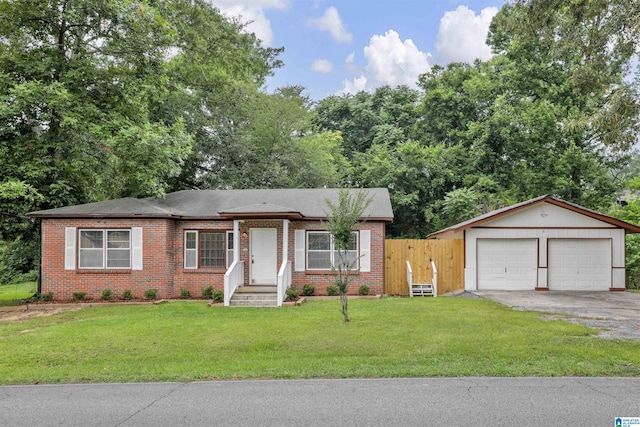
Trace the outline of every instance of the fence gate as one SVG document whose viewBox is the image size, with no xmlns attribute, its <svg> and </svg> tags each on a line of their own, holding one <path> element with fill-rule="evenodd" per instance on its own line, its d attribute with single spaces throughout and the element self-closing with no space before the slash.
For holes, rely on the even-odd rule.
<svg viewBox="0 0 640 427">
<path fill-rule="evenodd" d="M 446 240 L 390 239 L 385 241 L 385 294 L 408 296 L 408 289 L 406 267 L 406 261 L 410 261 L 413 272 L 413 278 L 414 282 L 426 283 L 431 281 L 432 273 L 429 259 L 433 259 L 438 273 L 438 295 L 464 290 L 464 245 L 463 240 Z"/>
</svg>

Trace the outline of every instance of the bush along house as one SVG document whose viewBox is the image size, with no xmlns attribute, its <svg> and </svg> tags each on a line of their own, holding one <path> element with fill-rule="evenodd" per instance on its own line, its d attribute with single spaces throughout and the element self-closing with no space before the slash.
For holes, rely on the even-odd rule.
<svg viewBox="0 0 640 427">
<path fill-rule="evenodd" d="M 209 287 L 224 291 L 224 305 L 252 305 L 250 295 L 268 302 L 255 305 L 282 305 L 288 287 L 302 288 L 306 283 L 314 286 L 316 295 L 324 295 L 333 282 L 332 265 L 335 255 L 332 238 L 322 225 L 328 211 L 327 200 L 337 203 L 339 189 L 268 189 L 262 190 L 189 190 L 171 193 L 162 198 L 126 198 L 33 212 L 28 215 L 41 219 L 41 293 L 52 292 L 56 300 L 71 299 L 74 292 L 86 292 L 88 298 L 97 299 L 106 288 L 116 296 L 128 289 L 138 299 L 149 289 L 157 289 L 157 298 L 174 298 L 187 291 L 193 296 L 200 296 L 203 289 Z M 384 244 L 386 223 L 394 218 L 387 189 L 349 190 L 364 191 L 372 199 L 352 243 L 353 256 L 358 259 L 349 293 L 355 295 L 362 284 L 368 286 L 372 294 L 382 294 L 384 290 Z"/>
</svg>

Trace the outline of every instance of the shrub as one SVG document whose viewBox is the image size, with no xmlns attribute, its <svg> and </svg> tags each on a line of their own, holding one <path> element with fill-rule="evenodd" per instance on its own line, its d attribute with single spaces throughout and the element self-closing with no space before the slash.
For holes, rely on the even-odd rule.
<svg viewBox="0 0 640 427">
<path fill-rule="evenodd" d="M 104 289 L 102 292 L 100 299 L 106 301 L 111 300 L 112 298 L 112 291 L 109 289 Z"/>
<path fill-rule="evenodd" d="M 286 300 L 289 301 L 293 301 L 298 299 L 300 294 L 300 290 L 296 288 L 288 288 L 286 292 Z"/>
<path fill-rule="evenodd" d="M 335 296 L 339 295 L 337 286 L 331 285 L 327 287 L 327 295 L 330 296 Z"/>
<path fill-rule="evenodd" d="M 361 285 L 359 288 L 359 292 L 358 290 L 359 295 L 369 295 L 370 291 L 370 287 L 366 285 Z"/>
<path fill-rule="evenodd" d="M 149 300 L 155 300 L 157 297 L 157 289 L 153 288 L 151 288 L 144 291 L 144 297 Z"/>
<path fill-rule="evenodd" d="M 201 294 L 202 298 L 207 299 L 213 299 L 214 290 L 212 286 L 208 286 L 204 288 L 203 287 Z"/>
<path fill-rule="evenodd" d="M 220 303 L 224 302 L 224 292 L 221 290 L 213 290 L 212 293 L 212 299 L 214 303 Z"/>
<path fill-rule="evenodd" d="M 181 288 L 180 294 L 180 298 L 185 299 L 190 299 L 192 296 L 189 290 L 185 288 Z"/>
<path fill-rule="evenodd" d="M 302 294 L 305 296 L 310 296 L 314 295 L 314 293 L 315 289 L 313 285 L 309 284 L 304 284 L 303 287 Z"/>
<path fill-rule="evenodd" d="M 53 292 L 48 292 L 40 295 L 39 299 L 40 301 L 49 302 L 54 301 L 54 296 Z"/>
<path fill-rule="evenodd" d="M 85 292 L 79 291 L 81 292 L 73 292 L 72 296 L 72 300 L 75 301 L 84 300 L 86 296 L 87 293 Z"/>
<path fill-rule="evenodd" d="M 122 299 L 127 300 L 131 300 L 133 299 L 133 295 L 130 289 L 125 289 L 121 295 Z"/>
</svg>

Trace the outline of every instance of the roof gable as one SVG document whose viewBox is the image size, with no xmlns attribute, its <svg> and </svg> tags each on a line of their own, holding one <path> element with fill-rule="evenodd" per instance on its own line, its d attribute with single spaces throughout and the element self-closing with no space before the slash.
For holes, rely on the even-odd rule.
<svg viewBox="0 0 640 427">
<path fill-rule="evenodd" d="M 524 226 L 531 227 L 561 227 L 610 228 L 616 227 L 612 224 L 593 217 L 546 202 L 534 204 L 484 222 L 481 227 L 520 227 Z"/>
<path fill-rule="evenodd" d="M 496 210 L 428 235 L 427 238 L 460 237 L 459 233 L 469 228 L 482 227 L 573 227 L 577 228 L 588 227 L 614 227 L 623 228 L 628 233 L 640 233 L 640 227 L 569 202 L 550 196 L 546 195 Z"/>
</svg>

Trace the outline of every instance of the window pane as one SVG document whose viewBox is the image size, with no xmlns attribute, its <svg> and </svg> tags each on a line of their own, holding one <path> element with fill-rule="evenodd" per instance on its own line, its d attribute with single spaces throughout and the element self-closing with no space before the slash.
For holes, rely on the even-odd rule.
<svg viewBox="0 0 640 427">
<path fill-rule="evenodd" d="M 80 248 L 98 248 L 103 249 L 103 230 L 84 230 L 80 232 Z"/>
<path fill-rule="evenodd" d="M 185 248 L 188 249 L 196 249 L 196 240 L 197 232 L 193 231 L 191 232 L 186 232 L 185 243 Z"/>
<path fill-rule="evenodd" d="M 348 250 L 346 259 L 348 264 L 349 264 L 350 268 L 355 269 L 359 268 L 358 267 L 358 256 L 357 251 L 349 251 Z M 338 251 L 334 251 L 334 259 L 336 263 L 336 264 L 341 261 L 339 252 Z"/>
<path fill-rule="evenodd" d="M 103 268 L 103 249 L 80 249 L 79 256 L 79 266 L 82 268 Z"/>
<path fill-rule="evenodd" d="M 191 250 L 187 250 L 185 253 L 185 268 L 197 268 L 197 251 L 193 249 Z"/>
<path fill-rule="evenodd" d="M 350 244 L 348 249 L 351 251 L 357 251 L 358 238 L 358 234 L 354 232 L 355 233 L 352 233 Z"/>
<path fill-rule="evenodd" d="M 330 251 L 323 252 L 325 251 L 318 251 L 314 252 L 308 252 L 308 269 L 331 269 L 330 255 Z"/>
<path fill-rule="evenodd" d="M 108 249 L 107 252 L 107 268 L 130 268 L 130 249 Z"/>
<path fill-rule="evenodd" d="M 330 250 L 330 237 L 329 233 L 308 233 L 308 250 Z"/>
<path fill-rule="evenodd" d="M 120 230 L 118 231 L 107 231 L 107 248 L 124 248 L 128 250 L 130 242 L 129 230 Z"/>
<path fill-rule="evenodd" d="M 223 233 L 200 233 L 200 267 L 225 267 L 225 241 Z"/>
</svg>

